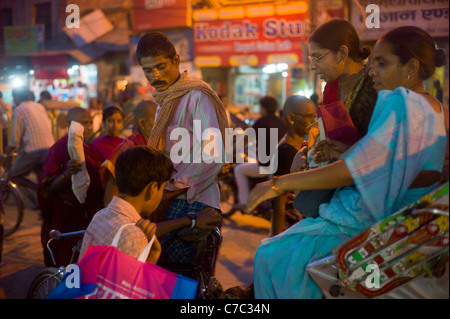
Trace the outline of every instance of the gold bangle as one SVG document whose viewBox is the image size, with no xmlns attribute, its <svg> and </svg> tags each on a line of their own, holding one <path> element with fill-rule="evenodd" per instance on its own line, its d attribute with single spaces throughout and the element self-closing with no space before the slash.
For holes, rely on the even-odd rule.
<svg viewBox="0 0 450 319">
<path fill-rule="evenodd" d="M 276 181 L 278 178 L 278 176 L 274 176 L 272 179 L 272 189 L 279 195 L 283 194 L 284 192 L 279 189 L 276 185 Z"/>
</svg>

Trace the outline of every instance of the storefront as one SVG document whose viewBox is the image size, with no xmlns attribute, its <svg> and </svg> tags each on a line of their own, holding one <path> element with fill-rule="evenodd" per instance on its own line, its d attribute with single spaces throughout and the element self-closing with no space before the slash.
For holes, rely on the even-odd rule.
<svg viewBox="0 0 450 319">
<path fill-rule="evenodd" d="M 52 99 L 60 101 L 72 101 L 77 102 L 80 106 L 88 108 L 89 100 L 97 95 L 97 68 L 95 64 L 82 65 L 78 65 L 79 62 L 67 55 L 47 55 L 45 56 L 30 56 L 31 66 L 29 73 L 29 84 L 31 91 L 35 94 L 36 100 L 39 100 L 39 96 L 42 91 L 46 90 L 52 95 Z"/>
<path fill-rule="evenodd" d="M 293 69 L 303 67 L 305 61 L 304 56 L 304 42 L 309 32 L 309 18 L 308 3 L 304 1 L 297 1 L 280 5 L 270 4 L 195 10 L 193 14 L 194 26 L 194 64 L 203 69 L 222 68 L 227 80 L 216 85 L 216 93 L 221 94 L 226 94 L 231 104 L 244 108 L 250 108 L 252 113 L 259 113 L 258 98 L 269 94 L 274 96 L 282 103 L 290 91 L 290 75 Z"/>
</svg>

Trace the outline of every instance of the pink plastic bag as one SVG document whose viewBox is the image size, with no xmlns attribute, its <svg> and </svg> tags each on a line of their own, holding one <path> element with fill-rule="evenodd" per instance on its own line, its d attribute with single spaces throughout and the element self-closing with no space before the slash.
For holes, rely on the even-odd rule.
<svg viewBox="0 0 450 319">
<path fill-rule="evenodd" d="M 145 261 L 149 253 L 155 236 L 136 259 L 116 249 L 123 228 L 131 224 L 127 224 L 121 227 L 115 237 L 111 246 L 99 245 L 89 247 L 79 262 L 81 289 L 67 288 L 64 280 L 48 298 L 55 299 L 75 298 L 80 299 L 191 299 L 195 298 L 198 282 L 194 280 L 169 271 L 159 266 Z"/>
</svg>

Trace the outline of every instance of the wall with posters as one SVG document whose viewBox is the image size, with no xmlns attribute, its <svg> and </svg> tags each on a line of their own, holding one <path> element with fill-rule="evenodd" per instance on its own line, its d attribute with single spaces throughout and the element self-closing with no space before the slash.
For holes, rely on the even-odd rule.
<svg viewBox="0 0 450 319">
<path fill-rule="evenodd" d="M 359 38 L 363 41 L 375 41 L 386 32 L 394 28 L 402 26 L 413 25 L 422 28 L 433 37 L 448 37 L 449 33 L 449 0 L 357 0 L 365 10 L 367 5 L 372 4 L 378 5 L 380 12 L 380 28 L 365 28 Z M 351 21 L 357 30 L 363 26 L 363 14 L 356 4 L 352 0 L 351 15 Z"/>
<path fill-rule="evenodd" d="M 439 47 L 443 48 L 446 52 L 448 57 L 449 37 L 449 0 L 357 0 L 363 8 L 370 4 L 375 4 L 379 6 L 380 12 L 380 28 L 365 29 L 359 37 L 363 41 L 374 42 L 386 32 L 396 27 L 412 25 L 422 28 L 433 37 Z M 432 84 L 434 80 L 439 80 L 444 90 L 444 101 L 448 101 L 449 93 L 448 88 L 449 84 L 449 66 L 448 62 L 444 67 L 438 68 L 432 78 L 424 83 L 425 87 L 431 94 L 435 94 L 435 90 Z M 364 28 L 363 19 L 363 15 L 356 4 L 352 1 L 351 14 L 351 21 L 357 30 Z"/>
</svg>

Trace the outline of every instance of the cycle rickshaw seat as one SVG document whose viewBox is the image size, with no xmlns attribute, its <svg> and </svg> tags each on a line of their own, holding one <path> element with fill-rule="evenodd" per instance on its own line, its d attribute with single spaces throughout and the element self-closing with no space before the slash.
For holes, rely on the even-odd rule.
<svg viewBox="0 0 450 319">
<path fill-rule="evenodd" d="M 449 186 L 447 182 L 414 203 L 400 210 L 334 248 L 331 255 L 311 263 L 307 267 L 307 271 L 320 288 L 325 298 L 348 298 L 352 299 L 371 298 L 401 299 L 412 298 L 431 298 L 436 299 L 449 298 L 449 267 L 448 263 L 449 245 Z"/>
</svg>

